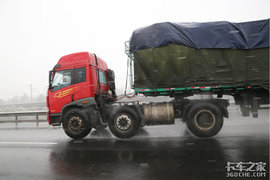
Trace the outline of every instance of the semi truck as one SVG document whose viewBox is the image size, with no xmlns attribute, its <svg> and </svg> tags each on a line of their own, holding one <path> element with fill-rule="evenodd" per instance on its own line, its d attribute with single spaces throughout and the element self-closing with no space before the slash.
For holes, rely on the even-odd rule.
<svg viewBox="0 0 270 180">
<path fill-rule="evenodd" d="M 49 73 L 49 85 L 47 99 L 48 112 L 47 113 L 48 123 L 53 126 L 58 126 L 62 125 L 65 132 L 69 137 L 76 139 L 83 138 L 89 134 L 93 128 L 99 130 L 108 126 L 112 134 L 119 138 L 132 138 L 143 126 L 175 124 L 175 118 L 180 118 L 185 123 L 190 132 L 199 137 L 205 138 L 215 136 L 222 128 L 224 119 L 229 117 L 228 111 L 229 101 L 223 95 L 229 95 L 233 97 L 236 105 L 239 105 L 243 116 L 247 116 L 251 114 L 254 118 L 258 117 L 258 109 L 265 104 L 269 104 L 269 19 L 242 23 L 231 23 L 226 21 L 202 23 L 159 23 L 135 30 L 126 46 L 126 53 L 128 57 L 128 67 L 131 86 L 134 90 L 135 95 L 139 94 L 149 97 L 170 96 L 172 101 L 166 102 L 158 102 L 122 101 L 116 96 L 115 77 L 114 71 L 107 67 L 107 63 L 95 54 L 86 52 L 75 53 L 63 56 Z M 216 98 L 202 99 L 190 99 L 189 97 L 198 94 L 205 94 L 212 95 Z"/>
</svg>

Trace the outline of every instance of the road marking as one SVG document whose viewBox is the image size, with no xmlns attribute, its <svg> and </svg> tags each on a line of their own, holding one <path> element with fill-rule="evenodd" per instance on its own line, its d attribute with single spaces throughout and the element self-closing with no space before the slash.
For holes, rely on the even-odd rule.
<svg viewBox="0 0 270 180">
<path fill-rule="evenodd" d="M 4 144 L 19 145 L 54 145 L 58 143 L 56 142 L 0 142 L 0 145 Z"/>
</svg>

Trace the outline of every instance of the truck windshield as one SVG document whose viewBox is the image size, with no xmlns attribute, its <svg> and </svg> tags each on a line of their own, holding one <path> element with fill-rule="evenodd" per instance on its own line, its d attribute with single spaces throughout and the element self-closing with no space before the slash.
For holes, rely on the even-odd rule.
<svg viewBox="0 0 270 180">
<path fill-rule="evenodd" d="M 56 91 L 57 90 L 71 85 L 71 83 L 72 71 L 70 70 L 64 70 L 62 71 L 56 71 L 53 78 L 52 85 L 52 91 Z"/>
</svg>

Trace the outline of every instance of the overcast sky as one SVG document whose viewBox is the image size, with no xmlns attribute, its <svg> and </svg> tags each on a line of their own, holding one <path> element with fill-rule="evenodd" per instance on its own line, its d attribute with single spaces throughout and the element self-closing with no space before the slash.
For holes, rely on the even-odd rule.
<svg viewBox="0 0 270 180">
<path fill-rule="evenodd" d="M 270 17 L 270 0 L 150 0 L 135 0 L 131 1 L 125 0 L 94 0 L 0 0 L 0 73 L 1 81 L 0 90 L 1 98 L 6 100 L 16 95 L 20 96 L 26 93 L 30 96 L 30 84 L 32 84 L 34 97 L 41 93 L 45 93 L 48 85 L 48 73 L 53 67 L 61 56 L 72 53 L 84 51 L 95 53 L 107 62 L 109 68 L 113 69 L 116 74 L 116 87 L 123 88 L 125 83 L 126 65 L 127 57 L 124 52 L 124 42 L 128 41 L 134 29 L 160 22 L 168 21 L 173 22 L 197 22 L 220 21 L 224 20 L 234 22 L 240 22 L 265 19 Z"/>
</svg>

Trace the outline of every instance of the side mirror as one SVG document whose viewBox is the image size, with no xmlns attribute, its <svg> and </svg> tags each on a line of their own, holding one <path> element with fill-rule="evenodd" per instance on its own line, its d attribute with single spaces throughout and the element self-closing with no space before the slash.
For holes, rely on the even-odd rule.
<svg viewBox="0 0 270 180">
<path fill-rule="evenodd" d="M 51 89 L 52 85 L 52 77 L 53 71 L 49 71 L 49 89 Z"/>
</svg>

